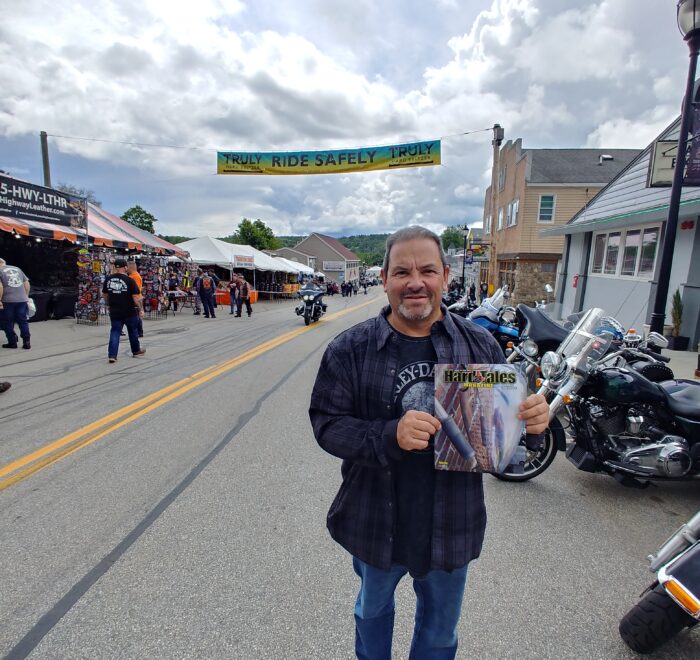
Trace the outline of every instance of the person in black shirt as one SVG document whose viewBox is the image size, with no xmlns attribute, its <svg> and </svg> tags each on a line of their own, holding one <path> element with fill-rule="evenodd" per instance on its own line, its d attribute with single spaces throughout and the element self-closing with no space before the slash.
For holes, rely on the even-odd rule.
<svg viewBox="0 0 700 660">
<path fill-rule="evenodd" d="M 110 312 L 111 328 L 108 349 L 108 359 L 111 364 L 117 360 L 120 336 L 125 324 L 126 325 L 133 357 L 138 357 L 145 354 L 145 350 L 140 347 L 138 332 L 138 320 L 143 317 L 142 302 L 138 286 L 132 278 L 126 275 L 127 261 L 122 258 L 116 258 L 114 262 L 115 271 L 105 279 L 102 290 L 105 300 Z"/>
</svg>

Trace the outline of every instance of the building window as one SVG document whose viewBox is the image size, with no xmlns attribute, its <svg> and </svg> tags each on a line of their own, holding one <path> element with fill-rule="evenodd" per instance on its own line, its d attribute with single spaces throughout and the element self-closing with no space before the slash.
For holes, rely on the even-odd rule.
<svg viewBox="0 0 700 660">
<path fill-rule="evenodd" d="M 505 165 L 504 167 L 500 169 L 499 173 L 498 188 L 499 192 L 503 191 L 505 187 L 507 169 Z"/>
<path fill-rule="evenodd" d="M 513 293 L 515 286 L 515 278 L 517 266 L 517 262 L 514 260 L 510 261 L 505 261 L 499 262 L 499 286 L 503 287 L 507 286 L 509 291 Z"/>
<path fill-rule="evenodd" d="M 507 227 L 516 226 L 517 222 L 519 207 L 519 200 L 517 199 L 508 204 L 507 223 Z"/>
<path fill-rule="evenodd" d="M 554 223 L 555 205 L 556 195 L 541 195 L 540 198 L 538 217 L 538 223 Z"/>
<path fill-rule="evenodd" d="M 650 277 L 653 273 L 659 238 L 659 227 L 648 228 L 597 234 L 594 238 L 593 255 L 591 267 L 591 274 L 600 274 L 627 277 Z"/>
<path fill-rule="evenodd" d="M 498 212 L 498 219 L 497 230 L 502 230 L 503 228 L 503 208 L 500 208 Z"/>
<path fill-rule="evenodd" d="M 557 264 L 555 263 L 542 263 L 541 266 L 541 272 L 544 273 L 556 273 L 556 268 Z"/>
<path fill-rule="evenodd" d="M 486 234 L 490 234 L 491 230 L 491 223 L 492 219 L 490 215 L 488 216 L 487 216 L 484 222 L 484 233 Z"/>
</svg>

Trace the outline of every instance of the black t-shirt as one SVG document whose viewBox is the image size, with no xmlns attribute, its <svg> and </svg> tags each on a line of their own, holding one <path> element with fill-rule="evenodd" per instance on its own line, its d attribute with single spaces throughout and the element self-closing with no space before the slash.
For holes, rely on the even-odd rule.
<svg viewBox="0 0 700 660">
<path fill-rule="evenodd" d="M 137 285 L 133 279 L 124 274 L 116 273 L 107 277 L 103 285 L 103 293 L 108 293 L 108 303 L 110 311 L 110 318 L 115 319 L 126 319 L 138 312 L 132 296 L 139 294 L 139 290 Z"/>
<path fill-rule="evenodd" d="M 426 449 L 406 452 L 404 458 L 396 463 L 394 484 L 397 507 L 392 561 L 408 568 L 412 576 L 421 577 L 429 571 L 430 566 L 435 478 L 433 437 Z M 430 337 L 409 337 L 398 333 L 399 339 L 400 362 L 394 394 L 395 413 L 398 418 L 409 410 L 419 410 L 434 415 L 434 369 L 437 357 Z"/>
</svg>

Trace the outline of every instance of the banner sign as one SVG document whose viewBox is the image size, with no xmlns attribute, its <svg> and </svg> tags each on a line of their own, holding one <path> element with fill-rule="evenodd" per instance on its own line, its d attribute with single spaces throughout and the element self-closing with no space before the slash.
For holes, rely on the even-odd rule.
<svg viewBox="0 0 700 660">
<path fill-rule="evenodd" d="M 441 163 L 441 140 L 434 140 L 387 146 L 321 151 L 280 152 L 217 152 L 217 174 L 265 174 L 278 175 L 323 174 L 356 172 L 436 165 Z"/>
<path fill-rule="evenodd" d="M 234 255 L 234 267 L 251 269 L 254 268 L 254 256 Z"/>
<path fill-rule="evenodd" d="M 4 175 L 0 175 L 0 215 L 29 221 L 51 223 L 63 226 L 84 229 L 86 225 L 87 213 L 87 199 L 18 180 Z"/>
<path fill-rule="evenodd" d="M 334 272 L 341 271 L 345 271 L 345 262 L 341 261 L 323 261 L 323 271 Z"/>
</svg>

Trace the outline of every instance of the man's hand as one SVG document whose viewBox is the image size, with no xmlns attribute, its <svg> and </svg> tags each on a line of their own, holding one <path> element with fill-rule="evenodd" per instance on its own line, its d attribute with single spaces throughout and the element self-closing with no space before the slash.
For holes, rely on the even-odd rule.
<svg viewBox="0 0 700 660">
<path fill-rule="evenodd" d="M 406 451 L 418 450 L 425 449 L 428 445 L 429 438 L 440 430 L 440 423 L 438 419 L 425 412 L 413 410 L 409 410 L 403 415 L 399 421 L 397 429 L 397 442 L 400 448 Z"/>
<path fill-rule="evenodd" d="M 543 395 L 539 394 L 532 394 L 526 398 L 520 406 L 518 418 L 526 422 L 526 433 L 536 435 L 542 433 L 548 427 L 549 417 L 549 407 Z"/>
</svg>

